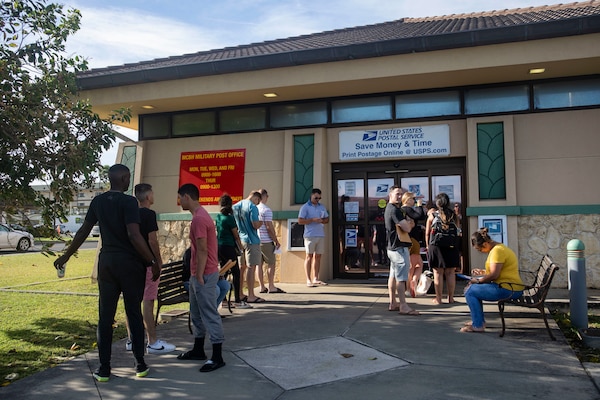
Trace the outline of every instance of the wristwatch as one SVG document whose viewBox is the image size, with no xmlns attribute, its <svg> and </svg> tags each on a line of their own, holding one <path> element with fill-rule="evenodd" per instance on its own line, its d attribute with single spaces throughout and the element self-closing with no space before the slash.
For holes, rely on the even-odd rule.
<svg viewBox="0 0 600 400">
<path fill-rule="evenodd" d="M 154 259 L 152 259 L 146 267 L 149 268 L 147 267 L 152 267 L 156 265 L 156 260 Z"/>
</svg>

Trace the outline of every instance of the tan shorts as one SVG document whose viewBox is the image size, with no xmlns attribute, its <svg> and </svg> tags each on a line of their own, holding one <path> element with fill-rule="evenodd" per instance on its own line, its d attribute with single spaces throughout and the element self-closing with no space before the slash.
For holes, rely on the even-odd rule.
<svg viewBox="0 0 600 400">
<path fill-rule="evenodd" d="M 411 256 L 412 255 L 414 254 L 419 255 L 420 253 L 420 246 L 419 242 L 415 239 L 411 237 L 412 245 L 409 252 Z"/>
<path fill-rule="evenodd" d="M 307 254 L 323 254 L 325 247 L 325 237 L 305 237 L 304 240 L 305 249 Z"/>
<path fill-rule="evenodd" d="M 268 265 L 275 265 L 276 261 L 276 257 L 274 253 L 275 249 L 275 245 L 272 241 L 267 243 L 261 243 L 260 246 L 261 253 L 262 257 L 262 261 Z"/>
</svg>

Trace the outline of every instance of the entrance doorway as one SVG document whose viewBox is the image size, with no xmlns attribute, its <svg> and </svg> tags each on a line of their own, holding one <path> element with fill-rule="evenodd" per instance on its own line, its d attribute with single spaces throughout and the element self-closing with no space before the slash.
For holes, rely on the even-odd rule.
<svg viewBox="0 0 600 400">
<path fill-rule="evenodd" d="M 333 203 L 331 218 L 334 235 L 334 250 L 333 265 L 335 278 L 354 278 L 361 279 L 387 277 L 389 272 L 389 264 L 386 252 L 386 236 L 384 222 L 384 211 L 388 201 L 389 188 L 395 184 L 411 192 L 425 205 L 431 202 L 439 192 L 447 193 L 452 203 L 458 205 L 459 209 L 464 210 L 465 188 L 465 158 L 450 158 L 443 159 L 375 162 L 363 163 L 341 163 L 332 165 L 333 198 L 338 200 Z M 417 221 L 422 228 L 422 236 L 417 238 L 421 244 L 424 257 L 424 243 L 425 221 Z M 463 234 L 468 236 L 466 224 L 462 224 Z M 464 257 L 468 254 L 461 248 Z M 462 240 L 463 248 L 466 241 Z"/>
</svg>

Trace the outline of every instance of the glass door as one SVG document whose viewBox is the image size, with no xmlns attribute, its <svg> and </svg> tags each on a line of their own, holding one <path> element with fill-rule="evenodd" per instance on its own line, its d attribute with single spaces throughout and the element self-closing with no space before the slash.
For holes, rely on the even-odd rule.
<svg viewBox="0 0 600 400">
<path fill-rule="evenodd" d="M 370 235 L 365 228 L 365 181 L 363 177 L 342 177 L 341 175 L 337 181 L 337 193 L 338 205 L 336 214 L 337 218 L 336 224 L 338 251 L 337 275 L 342 275 L 351 274 L 357 277 L 364 277 L 368 276 L 370 252 L 369 245 L 370 241 Z"/>
</svg>

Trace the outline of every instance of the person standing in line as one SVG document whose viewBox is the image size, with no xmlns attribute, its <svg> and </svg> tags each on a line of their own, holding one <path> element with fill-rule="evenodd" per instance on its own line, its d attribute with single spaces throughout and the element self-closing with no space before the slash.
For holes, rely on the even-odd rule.
<svg viewBox="0 0 600 400">
<path fill-rule="evenodd" d="M 151 270 L 147 268 L 146 277 L 142 306 L 143 321 L 146 329 L 147 339 L 147 344 L 146 349 L 149 354 L 162 354 L 171 352 L 175 350 L 176 346 L 165 341 L 157 339 L 155 322 L 154 317 L 154 305 L 157 298 L 160 279 L 153 280 L 153 275 Z M 158 228 L 156 217 L 156 213 L 150 209 L 154 202 L 154 195 L 151 184 L 141 183 L 134 187 L 134 193 L 139 203 L 140 223 L 140 231 L 152 251 L 159 266 L 163 265 L 159 247 L 157 234 Z M 131 352 L 132 348 L 131 335 L 128 320 L 127 323 L 128 339 L 126 343 L 126 350 Z"/>
<path fill-rule="evenodd" d="M 97 342 L 100 365 L 92 374 L 99 383 L 109 381 L 111 372 L 111 356 L 113 333 L 113 324 L 119 298 L 122 292 L 127 316 L 131 328 L 132 349 L 135 359 L 136 377 L 147 376 L 149 369 L 144 359 L 144 328 L 141 307 L 147 268 L 152 268 L 152 279 L 157 280 L 160 275 L 160 267 L 140 231 L 140 219 L 138 202 L 135 198 L 124 193 L 130 186 L 130 171 L 125 165 L 116 164 L 109 168 L 108 176 L 110 184 L 110 190 L 95 197 L 91 202 L 83 224 L 64 254 L 54 261 L 54 265 L 57 269 L 62 267 L 85 241 L 94 225 L 98 222 L 102 233 L 102 246 L 99 253 L 98 266 L 99 310 L 99 318 L 97 330 Z"/>
<path fill-rule="evenodd" d="M 401 203 L 402 189 L 395 185 L 389 188 L 389 200 L 384 213 L 385 224 L 388 241 L 387 252 L 390 263 L 390 271 L 388 279 L 389 303 L 388 311 L 397 311 L 403 315 L 420 315 L 419 312 L 409 307 L 406 301 L 406 286 L 410 265 L 409 249 L 412 245 L 412 241 L 402 241 L 399 237 L 397 231 L 397 227 L 407 233 L 411 231 L 414 226 L 414 221 L 406 216 L 401 207 Z M 398 296 L 398 302 L 396 299 L 396 291 Z"/>
<path fill-rule="evenodd" d="M 260 287 L 260 293 L 286 293 L 274 285 L 275 268 L 276 262 L 275 250 L 281 247 L 276 235 L 272 220 L 273 216 L 271 208 L 266 205 L 269 196 L 266 189 L 260 189 L 261 197 L 261 201 L 257 207 L 259 211 L 259 219 L 263 222 L 262 226 L 258 230 L 261 243 L 260 246 L 262 258 L 262 262 L 258 265 L 257 272 L 257 276 Z M 264 283 L 264 275 L 262 267 L 263 263 L 267 264 L 268 289 Z"/>
<path fill-rule="evenodd" d="M 414 192 L 405 192 L 402 196 L 402 209 L 407 216 L 415 222 L 414 226 L 409 234 L 412 242 L 409 252 L 410 256 L 410 268 L 408 277 L 409 291 L 412 298 L 416 297 L 416 288 L 422 271 L 423 261 L 420 254 L 421 246 L 419 242 L 416 238 L 417 235 L 422 232 L 421 227 L 416 223 L 421 220 L 426 220 L 427 216 L 426 212 L 421 205 L 416 206 L 416 198 Z"/>
<path fill-rule="evenodd" d="M 178 198 L 183 210 L 189 210 L 192 215 L 189 237 L 191 242 L 190 279 L 190 315 L 192 323 L 194 336 L 194 344 L 191 350 L 180 354 L 177 358 L 181 360 L 205 360 L 207 357 L 204 350 L 204 343 L 206 334 L 208 331 L 212 349 L 212 357 L 200 368 L 200 372 L 210 372 L 225 366 L 222 354 L 222 344 L 224 340 L 224 334 L 221 317 L 216 303 L 217 295 L 217 285 L 219 277 L 218 244 L 215 227 L 212 219 L 208 213 L 199 203 L 199 189 L 193 184 L 183 184 L 178 191 Z"/>
<path fill-rule="evenodd" d="M 320 189 L 314 188 L 311 193 L 309 201 L 302 206 L 299 212 L 298 223 L 304 226 L 304 243 L 306 251 L 306 255 L 304 264 L 308 288 L 320 285 L 328 285 L 324 282 L 319 279 L 320 265 L 321 258 L 325 248 L 325 234 L 324 225 L 329 222 L 329 215 L 325 207 L 319 202 L 322 198 Z M 314 273 L 314 277 L 311 276 L 311 268 Z"/>
<path fill-rule="evenodd" d="M 247 198 L 233 205 L 234 217 L 238 226 L 240 239 L 243 245 L 246 266 L 242 265 L 242 282 L 245 277 L 248 292 L 248 296 L 242 299 L 249 303 L 263 303 L 265 300 L 255 295 L 254 290 L 256 269 L 262 261 L 262 257 L 260 249 L 260 238 L 257 231 L 263 224 L 259 219 L 259 214 L 257 206 L 261 199 L 261 193 L 253 190 Z"/>
<path fill-rule="evenodd" d="M 431 243 L 432 226 L 435 224 L 436 220 L 440 220 L 442 224 L 456 224 L 456 215 L 450 207 L 450 201 L 448 195 L 442 192 L 436 196 L 435 201 L 436 211 L 428 214 L 428 218 L 426 224 L 426 233 L 425 237 L 428 255 L 429 265 L 434 270 L 434 285 L 436 297 L 432 300 L 434 304 L 442 304 L 443 283 L 445 278 L 448 295 L 448 303 L 454 303 L 454 294 L 456 283 L 456 279 L 455 272 L 459 271 L 460 267 L 460 254 L 457 246 L 445 247 Z"/>
<path fill-rule="evenodd" d="M 238 261 L 238 251 L 242 250 L 243 246 L 240 240 L 237 226 L 233 214 L 232 206 L 233 204 L 231 196 L 224 194 L 219 198 L 220 212 L 216 218 L 216 223 L 218 242 L 218 252 L 221 265 L 225 265 L 228 260 L 232 260 L 236 263 L 231 269 L 233 277 L 234 297 L 234 306 L 237 308 L 253 308 L 242 300 L 241 292 L 242 293 L 240 273 L 240 267 Z"/>
</svg>

